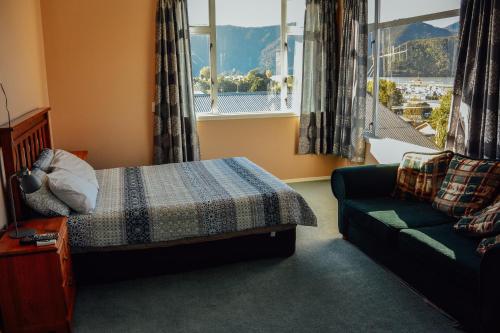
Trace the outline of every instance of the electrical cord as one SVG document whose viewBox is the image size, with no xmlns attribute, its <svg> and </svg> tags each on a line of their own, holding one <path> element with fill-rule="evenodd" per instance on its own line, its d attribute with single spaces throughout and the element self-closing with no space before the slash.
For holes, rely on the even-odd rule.
<svg viewBox="0 0 500 333">
<path fill-rule="evenodd" d="M 5 108 L 7 112 L 8 118 L 9 129 L 11 126 L 11 120 L 10 111 L 8 105 L 8 98 L 3 85 L 0 81 L 0 87 L 4 96 L 5 100 Z"/>
</svg>

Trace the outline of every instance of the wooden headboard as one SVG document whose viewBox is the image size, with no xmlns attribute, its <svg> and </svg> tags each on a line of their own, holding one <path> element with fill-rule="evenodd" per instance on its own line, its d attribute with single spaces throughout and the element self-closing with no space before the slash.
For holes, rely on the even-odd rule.
<svg viewBox="0 0 500 333">
<path fill-rule="evenodd" d="M 24 167 L 31 169 L 32 165 L 36 160 L 42 149 L 47 148 L 52 148 L 52 142 L 49 118 L 49 107 L 36 109 L 11 121 L 11 125 L 5 124 L 0 127 L 0 144 L 2 149 L 3 159 L 3 169 L 7 183 L 5 183 L 5 194 L 6 206 L 11 214 L 9 201 L 10 197 L 8 186 L 9 177 Z M 19 188 L 15 182 L 18 180 L 13 180 L 13 184 L 14 202 L 17 219 L 21 220 L 27 217 L 30 211 L 24 205 Z"/>
</svg>

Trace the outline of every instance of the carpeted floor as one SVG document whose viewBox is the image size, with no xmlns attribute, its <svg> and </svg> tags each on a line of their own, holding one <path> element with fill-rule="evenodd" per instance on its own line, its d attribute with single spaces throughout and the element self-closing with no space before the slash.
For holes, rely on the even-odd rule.
<svg viewBox="0 0 500 333">
<path fill-rule="evenodd" d="M 328 181 L 320 182 L 298 183 L 293 185 L 307 200 L 317 215 L 319 222 L 319 228 L 298 227 L 296 254 L 289 258 L 260 260 L 216 267 L 208 269 L 109 284 L 82 286 L 78 291 L 74 322 L 75 332 L 293 332 L 456 332 L 452 321 L 430 306 L 420 297 L 404 285 L 392 274 L 379 266 L 349 243 L 339 238 L 336 223 L 336 203 L 331 193 Z"/>
</svg>

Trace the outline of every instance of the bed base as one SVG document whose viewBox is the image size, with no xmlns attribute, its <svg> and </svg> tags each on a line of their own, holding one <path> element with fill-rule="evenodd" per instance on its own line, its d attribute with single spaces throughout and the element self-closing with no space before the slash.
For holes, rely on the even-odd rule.
<svg viewBox="0 0 500 333">
<path fill-rule="evenodd" d="M 77 253 L 72 255 L 74 271 L 78 284 L 104 283 L 156 275 L 176 273 L 205 268 L 242 261 L 276 257 L 287 257 L 292 255 L 295 251 L 296 232 L 295 227 L 290 229 L 259 234 L 248 235 L 218 240 L 172 246 L 129 250 L 125 251 L 121 250 L 99 252 Z"/>
</svg>

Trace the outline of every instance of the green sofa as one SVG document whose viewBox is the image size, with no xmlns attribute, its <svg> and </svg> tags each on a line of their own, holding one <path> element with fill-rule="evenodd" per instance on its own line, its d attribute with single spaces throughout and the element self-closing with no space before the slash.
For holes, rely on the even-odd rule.
<svg viewBox="0 0 500 333">
<path fill-rule="evenodd" d="M 335 170 L 332 175 L 331 182 L 333 192 L 338 201 L 338 225 L 343 237 L 358 247 L 370 256 L 393 271 L 433 302 L 458 320 L 466 330 L 481 332 L 500 332 L 500 247 L 494 248 L 481 257 L 475 251 L 480 240 L 466 237 L 455 233 L 452 227 L 456 220 L 432 208 L 430 203 L 400 200 L 390 197 L 395 185 L 398 164 L 347 167 Z"/>
</svg>

